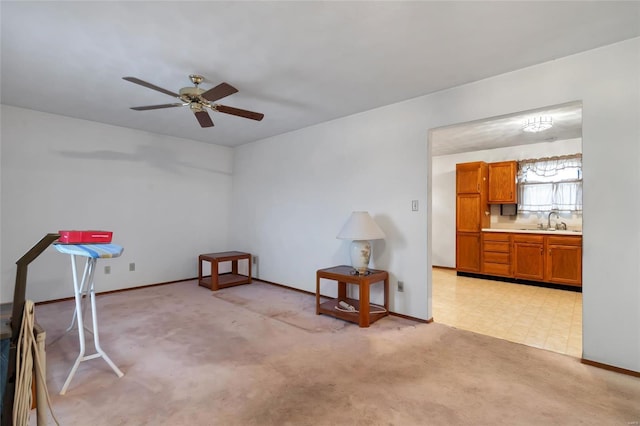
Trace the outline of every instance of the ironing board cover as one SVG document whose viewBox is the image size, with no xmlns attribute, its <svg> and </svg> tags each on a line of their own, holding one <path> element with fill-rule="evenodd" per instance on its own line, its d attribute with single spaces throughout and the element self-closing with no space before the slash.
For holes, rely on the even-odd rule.
<svg viewBox="0 0 640 426">
<path fill-rule="evenodd" d="M 55 249 L 62 253 L 73 255 L 78 255 L 93 258 L 112 258 L 119 257 L 123 251 L 123 247 L 115 244 L 54 244 Z"/>
</svg>

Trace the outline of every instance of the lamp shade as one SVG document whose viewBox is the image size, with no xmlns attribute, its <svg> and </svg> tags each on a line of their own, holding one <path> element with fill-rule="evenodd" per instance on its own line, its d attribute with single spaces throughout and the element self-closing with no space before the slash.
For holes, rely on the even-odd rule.
<svg viewBox="0 0 640 426">
<path fill-rule="evenodd" d="M 338 239 L 359 240 L 372 240 L 385 238 L 385 234 L 372 218 L 367 211 L 354 211 L 337 236 Z"/>
</svg>

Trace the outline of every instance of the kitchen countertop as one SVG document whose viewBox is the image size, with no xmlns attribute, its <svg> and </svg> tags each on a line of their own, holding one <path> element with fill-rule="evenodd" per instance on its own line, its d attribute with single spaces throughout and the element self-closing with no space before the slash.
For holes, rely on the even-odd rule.
<svg viewBox="0 0 640 426">
<path fill-rule="evenodd" d="M 561 235 L 575 235 L 582 236 L 582 231 L 566 230 L 557 230 L 553 229 L 549 230 L 535 229 L 537 228 L 516 229 L 508 228 L 510 229 L 500 228 L 483 228 L 482 231 L 485 232 L 497 232 L 520 233 L 538 234 Z"/>
</svg>

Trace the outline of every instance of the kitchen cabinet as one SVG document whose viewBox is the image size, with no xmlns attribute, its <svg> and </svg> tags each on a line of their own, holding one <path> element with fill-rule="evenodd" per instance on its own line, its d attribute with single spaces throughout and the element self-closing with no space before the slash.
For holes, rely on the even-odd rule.
<svg viewBox="0 0 640 426">
<path fill-rule="evenodd" d="M 481 229 L 489 225 L 489 207 L 487 201 L 488 167 L 485 162 L 473 162 L 456 164 L 456 267 L 459 271 L 480 273 L 481 269 Z"/>
<path fill-rule="evenodd" d="M 551 235 L 538 233 L 498 232 L 482 232 L 481 245 L 481 273 L 487 275 L 505 277 L 581 287 L 582 283 L 582 235 Z M 466 253 L 468 259 L 472 254 Z"/>
<path fill-rule="evenodd" d="M 488 163 L 488 204 L 517 204 L 517 189 L 516 185 L 517 173 L 517 161 L 503 161 L 505 162 Z"/>
<path fill-rule="evenodd" d="M 544 235 L 516 234 L 513 237 L 513 276 L 516 278 L 539 281 L 543 281 L 545 272 L 544 265 Z"/>
<path fill-rule="evenodd" d="M 482 200 L 480 194 L 461 194 L 456 196 L 456 228 L 457 232 L 480 232 L 482 228 L 482 218 L 484 211 L 481 205 Z"/>
<path fill-rule="evenodd" d="M 484 192 L 486 193 L 486 187 L 488 175 L 488 167 L 486 162 L 472 162 L 470 163 L 460 163 L 456 165 L 456 194 L 467 193 L 473 193 L 480 194 Z"/>
<path fill-rule="evenodd" d="M 458 232 L 456 235 L 456 267 L 457 271 L 468 272 L 475 272 L 479 273 L 481 271 L 480 254 L 480 233 L 476 232 L 466 233 L 468 232 Z"/>
<path fill-rule="evenodd" d="M 576 286 L 581 286 L 582 280 L 581 272 L 582 270 L 582 236 L 548 236 L 546 239 L 546 249 L 547 253 L 546 258 L 545 277 L 545 281 L 561 284 Z"/>
<path fill-rule="evenodd" d="M 511 235 L 507 233 L 484 232 L 482 235 L 482 273 L 491 275 L 504 276 L 508 277 L 511 276 Z"/>
</svg>

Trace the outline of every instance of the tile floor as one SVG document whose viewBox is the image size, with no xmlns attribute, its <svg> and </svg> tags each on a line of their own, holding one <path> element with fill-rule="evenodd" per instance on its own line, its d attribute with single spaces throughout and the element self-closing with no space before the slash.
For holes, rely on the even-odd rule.
<svg viewBox="0 0 640 426">
<path fill-rule="evenodd" d="M 434 321 L 459 328 L 576 357 L 582 357 L 582 293 L 466 277 L 458 277 L 454 270 L 433 267 L 433 311 Z"/>
</svg>

